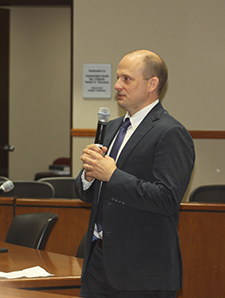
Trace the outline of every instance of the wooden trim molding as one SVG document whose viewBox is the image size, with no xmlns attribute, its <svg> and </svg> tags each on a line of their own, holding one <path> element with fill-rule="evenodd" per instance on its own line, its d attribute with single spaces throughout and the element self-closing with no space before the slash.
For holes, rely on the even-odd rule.
<svg viewBox="0 0 225 298">
<path fill-rule="evenodd" d="M 192 137 L 192 138 L 197 139 L 225 139 L 225 131 L 189 131 Z"/>
<path fill-rule="evenodd" d="M 189 131 L 193 139 L 225 139 L 225 131 Z M 71 136 L 74 137 L 95 137 L 96 131 L 96 129 L 71 129 Z"/>
<path fill-rule="evenodd" d="M 94 137 L 96 133 L 96 129 L 71 129 L 71 136 L 74 137 Z"/>
</svg>

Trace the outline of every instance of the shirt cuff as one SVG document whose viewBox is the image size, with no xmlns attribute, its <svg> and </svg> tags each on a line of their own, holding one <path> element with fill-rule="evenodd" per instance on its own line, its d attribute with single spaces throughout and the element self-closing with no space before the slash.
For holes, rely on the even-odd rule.
<svg viewBox="0 0 225 298">
<path fill-rule="evenodd" d="M 83 189 L 84 191 L 88 189 L 89 187 L 90 189 L 90 187 L 94 181 L 94 180 L 90 182 L 85 179 L 85 170 L 84 170 L 81 175 L 81 179 L 83 184 Z"/>
</svg>

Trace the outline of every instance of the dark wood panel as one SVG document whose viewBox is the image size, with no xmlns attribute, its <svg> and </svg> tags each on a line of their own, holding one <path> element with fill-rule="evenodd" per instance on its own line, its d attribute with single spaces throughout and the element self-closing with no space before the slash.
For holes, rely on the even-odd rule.
<svg viewBox="0 0 225 298">
<path fill-rule="evenodd" d="M 179 291 L 178 296 L 179 298 L 202 297 L 206 298 L 219 297 L 225 297 L 225 286 L 223 281 L 225 278 L 225 205 L 221 204 L 201 204 L 185 203 L 181 205 L 180 220 L 178 228 L 180 237 L 180 242 L 183 261 L 183 269 L 184 281 L 183 290 Z"/>
<path fill-rule="evenodd" d="M 8 177 L 8 151 L 4 149 L 5 145 L 8 145 L 9 135 L 9 49 L 10 51 L 9 38 L 10 31 L 9 27 L 10 19 L 9 9 L 0 9 L 0 103 L 1 101 L 0 116 L 1 137 L 0 140 L 0 176 L 4 176 Z"/>
<path fill-rule="evenodd" d="M 4 241 L 6 237 L 7 232 L 11 223 L 13 218 L 14 206 L 14 198 L 5 198 L 1 197 L 0 200 L 0 241 Z"/>
<path fill-rule="evenodd" d="M 52 212 L 57 213 L 59 217 L 51 232 L 50 236 L 46 245 L 45 250 L 62 254 L 68 255 L 75 256 L 80 242 L 88 227 L 89 218 L 90 216 L 91 206 L 90 204 L 86 204 L 81 201 L 77 199 L 72 200 L 70 199 L 16 199 L 16 203 L 15 210 L 16 215 L 21 214 L 27 213 L 44 212 Z"/>
</svg>

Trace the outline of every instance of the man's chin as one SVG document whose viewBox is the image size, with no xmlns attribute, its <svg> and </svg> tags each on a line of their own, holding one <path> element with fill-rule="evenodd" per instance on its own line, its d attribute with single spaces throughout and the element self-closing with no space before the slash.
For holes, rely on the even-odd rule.
<svg viewBox="0 0 225 298">
<path fill-rule="evenodd" d="M 122 108 L 123 108 L 123 103 L 121 99 L 118 99 L 117 102 L 118 106 Z"/>
<path fill-rule="evenodd" d="M 123 98 L 117 98 L 118 105 L 123 105 L 124 103 L 124 102 Z"/>
<path fill-rule="evenodd" d="M 126 111 L 127 111 L 126 105 L 121 101 L 118 100 L 117 104 L 119 107 L 120 108 Z"/>
</svg>

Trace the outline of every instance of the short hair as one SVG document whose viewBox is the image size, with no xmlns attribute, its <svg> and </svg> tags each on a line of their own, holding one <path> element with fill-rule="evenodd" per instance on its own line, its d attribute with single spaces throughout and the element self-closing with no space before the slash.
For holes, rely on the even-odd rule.
<svg viewBox="0 0 225 298">
<path fill-rule="evenodd" d="M 158 95 L 160 95 L 166 83 L 168 76 L 168 70 L 166 65 L 164 61 L 158 56 L 149 54 L 150 55 L 146 55 L 143 60 L 144 66 L 143 75 L 144 79 L 148 80 L 149 79 L 153 77 L 157 77 L 159 79 L 158 90 Z"/>
<path fill-rule="evenodd" d="M 143 69 L 143 76 L 144 80 L 148 80 L 153 77 L 157 77 L 159 79 L 159 83 L 157 89 L 158 95 L 160 95 L 166 83 L 168 76 L 168 69 L 163 59 L 153 52 L 146 50 L 138 50 L 136 51 L 131 52 L 127 55 L 139 55 L 144 58 L 142 58 L 144 68 Z"/>
</svg>

